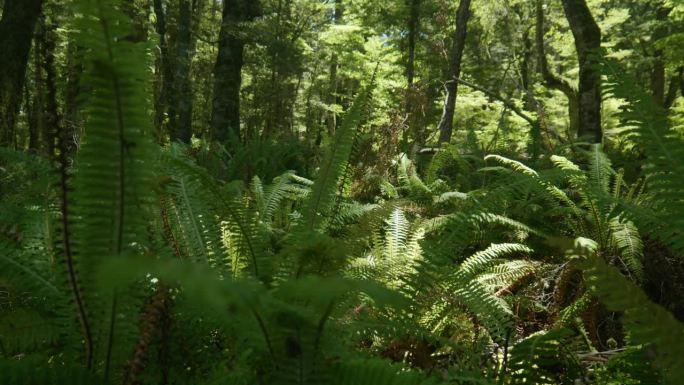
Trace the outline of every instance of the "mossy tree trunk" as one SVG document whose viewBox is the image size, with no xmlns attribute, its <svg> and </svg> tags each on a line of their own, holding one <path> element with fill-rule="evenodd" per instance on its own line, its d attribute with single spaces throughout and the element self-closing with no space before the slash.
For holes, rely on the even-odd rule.
<svg viewBox="0 0 684 385">
<path fill-rule="evenodd" d="M 601 75 L 597 67 L 597 58 L 600 53 L 601 37 L 601 32 L 588 7 L 585 0 L 563 0 L 562 4 L 574 38 L 580 70 L 578 91 L 579 99 L 579 120 L 578 137 L 583 137 L 594 143 L 600 143 L 602 139 L 601 120 Z"/>
<path fill-rule="evenodd" d="M 458 88 L 458 79 L 460 78 L 462 59 L 467 33 L 467 24 L 470 17 L 470 6 L 471 0 L 461 0 L 457 12 L 456 21 L 456 25 L 449 69 L 448 81 L 446 85 L 447 94 L 443 111 L 439 124 L 439 143 L 449 142 L 451 138 L 453 129 L 453 120 Z"/>
</svg>

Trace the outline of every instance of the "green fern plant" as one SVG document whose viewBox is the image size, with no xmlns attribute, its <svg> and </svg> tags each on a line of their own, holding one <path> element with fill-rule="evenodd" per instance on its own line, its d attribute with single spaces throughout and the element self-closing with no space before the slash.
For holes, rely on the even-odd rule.
<svg viewBox="0 0 684 385">
<path fill-rule="evenodd" d="M 658 220 L 653 220 L 650 216 L 636 215 L 646 225 L 641 227 L 649 230 L 649 234 L 656 237 L 680 252 L 684 251 L 684 214 L 684 204 L 682 200 L 683 185 L 680 176 L 684 170 L 684 148 L 681 135 L 674 131 L 670 125 L 666 112 L 656 104 L 651 95 L 640 87 L 632 76 L 625 73 L 615 61 L 603 60 L 601 64 L 601 71 L 609 78 L 604 87 L 604 93 L 627 102 L 622 107 L 620 115 L 624 129 L 622 134 L 633 149 L 644 152 L 647 158 L 643 168 L 649 176 L 648 190 L 653 196 L 653 204 Z"/>
</svg>

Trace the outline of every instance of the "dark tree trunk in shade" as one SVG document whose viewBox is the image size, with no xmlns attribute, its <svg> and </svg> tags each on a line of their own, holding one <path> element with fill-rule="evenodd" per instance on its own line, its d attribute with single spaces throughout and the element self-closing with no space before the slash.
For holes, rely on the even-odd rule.
<svg viewBox="0 0 684 385">
<path fill-rule="evenodd" d="M 448 81 L 446 85 L 447 94 L 443 111 L 439 124 L 439 143 L 449 142 L 451 138 L 453 129 L 453 120 L 458 88 L 458 84 L 457 79 L 460 77 L 462 58 L 465 46 L 467 31 L 467 24 L 470 17 L 470 0 L 461 0 L 457 11 L 456 20 L 456 26 L 452 51 L 451 56 Z"/>
<path fill-rule="evenodd" d="M 536 32 L 535 36 L 538 58 L 538 68 L 547 87 L 561 91 L 566 97 L 568 101 L 568 107 L 569 129 L 571 135 L 576 135 L 579 131 L 579 98 L 578 91 L 569 82 L 564 79 L 559 77 L 552 73 L 546 57 L 544 38 L 545 30 L 544 25 L 543 0 L 537 0 L 536 7 Z"/>
<path fill-rule="evenodd" d="M 43 0 L 5 0 L 2 16 L 0 20 L 0 145 L 7 146 L 16 146 L 14 130 L 16 117 L 21 104 L 27 64 L 35 27 L 42 8 Z"/>
<path fill-rule="evenodd" d="M 601 120 L 601 75 L 597 67 L 597 58 L 600 54 L 601 32 L 588 7 L 585 0 L 563 0 L 562 4 L 574 38 L 580 70 L 578 91 L 579 99 L 579 124 L 578 137 L 583 137 L 594 143 L 600 143 L 602 139 Z"/>
<path fill-rule="evenodd" d="M 192 10 L 190 0 L 179 0 L 179 10 L 176 53 L 176 73 L 174 77 L 174 91 L 176 104 L 175 111 L 177 115 L 175 122 L 175 127 L 171 127 L 171 139 L 189 143 L 192 135 L 192 115 L 193 99 L 192 84 L 190 76 L 191 64 L 194 49 L 192 41 Z"/>
<path fill-rule="evenodd" d="M 239 23 L 250 21 L 259 16 L 260 10 L 258 2 L 254 0 L 224 0 L 222 16 L 222 22 L 219 34 L 218 53 L 214 71 L 215 80 L 214 87 L 211 126 L 212 140 L 225 144 L 230 140 L 240 140 L 240 99 L 241 77 L 245 40 L 240 31 Z"/>
<path fill-rule="evenodd" d="M 55 59 L 55 51 L 57 47 L 56 34 L 56 26 L 53 21 L 43 17 L 40 23 L 40 32 L 39 36 L 40 44 L 39 56 L 42 64 L 42 71 L 45 77 L 44 114 L 43 131 L 42 133 L 45 145 L 45 152 L 51 157 L 55 156 L 56 137 L 57 133 L 61 132 L 61 117 L 59 109 L 57 85 L 57 73 Z"/>
<path fill-rule="evenodd" d="M 169 88 L 171 84 L 172 77 L 167 35 L 166 12 L 164 8 L 162 0 L 154 0 L 153 4 L 156 20 L 155 29 L 159 37 L 159 54 L 156 65 L 159 74 L 155 79 L 154 122 L 159 141 L 163 141 L 164 136 L 164 124 L 169 98 Z"/>
<path fill-rule="evenodd" d="M 409 7 L 408 34 L 408 55 L 406 72 L 407 70 L 407 83 L 410 90 L 413 86 L 415 72 L 416 40 L 419 27 L 419 18 L 420 4 L 421 0 L 407 0 L 410 2 Z"/>
<path fill-rule="evenodd" d="M 28 121 L 29 135 L 28 150 L 32 153 L 38 153 L 41 148 L 41 132 L 44 132 L 45 122 L 44 116 L 45 106 L 45 82 L 42 70 L 41 54 L 44 43 L 42 33 L 43 28 L 37 28 L 38 32 L 34 38 L 32 58 L 33 56 L 33 72 L 32 76 L 33 82 L 32 92 L 29 92 L 29 87 L 24 87 L 24 95 L 25 99 L 24 103 L 27 114 Z M 32 75 L 27 73 L 27 77 Z"/>
</svg>

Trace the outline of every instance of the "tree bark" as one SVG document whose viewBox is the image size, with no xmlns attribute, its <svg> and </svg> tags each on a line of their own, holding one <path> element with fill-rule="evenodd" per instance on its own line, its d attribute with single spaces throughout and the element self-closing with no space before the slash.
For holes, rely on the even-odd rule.
<svg viewBox="0 0 684 385">
<path fill-rule="evenodd" d="M 664 108 L 667 109 L 671 108 L 674 102 L 677 97 L 678 88 L 683 84 L 684 68 L 682 65 L 677 69 L 677 73 L 672 78 L 669 83 L 668 90 L 664 102 Z M 684 95 L 684 89 L 682 89 L 682 95 Z"/>
<path fill-rule="evenodd" d="M 568 100 L 569 131 L 573 135 L 577 134 L 579 130 L 579 98 L 578 91 L 567 81 L 559 77 L 552 73 L 546 57 L 544 41 L 544 33 L 545 35 L 544 25 L 543 0 L 537 0 L 536 7 L 536 33 L 535 37 L 538 56 L 538 68 L 547 87 L 560 91 L 565 95 Z"/>
<path fill-rule="evenodd" d="M 456 24 L 449 74 L 449 78 L 446 87 L 447 94 L 443 111 L 439 124 L 439 143 L 449 142 L 451 138 L 453 129 L 453 120 L 458 87 L 457 79 L 460 78 L 461 67 L 467 32 L 467 25 L 470 15 L 470 0 L 461 0 L 457 11 L 456 20 Z"/>
<path fill-rule="evenodd" d="M 17 146 L 14 131 L 16 118 L 21 102 L 27 64 L 35 27 L 42 8 L 43 0 L 5 0 L 3 12 L 0 21 L 0 129 L 0 145 L 7 146 Z"/>
<path fill-rule="evenodd" d="M 408 56 L 406 72 L 407 70 L 407 82 L 409 91 L 413 86 L 415 71 L 415 63 L 416 39 L 419 27 L 419 18 L 420 4 L 421 0 L 409 0 L 410 4 L 408 26 Z"/>
<path fill-rule="evenodd" d="M 154 107 L 155 111 L 154 120 L 156 130 L 160 141 L 163 141 L 164 136 L 164 123 L 169 100 L 169 88 L 171 84 L 172 76 L 167 35 L 166 12 L 164 8 L 162 0 L 154 0 L 153 4 L 156 20 L 155 29 L 159 37 L 159 54 L 156 66 L 159 74 L 156 78 Z"/>
<path fill-rule="evenodd" d="M 55 157 L 56 136 L 58 132 L 61 132 L 61 118 L 58 101 L 57 80 L 57 74 L 55 62 L 55 51 L 57 47 L 56 36 L 57 25 L 55 25 L 53 21 L 43 17 L 40 22 L 40 30 L 38 38 L 40 42 L 36 55 L 40 58 L 36 63 L 42 63 L 42 71 L 44 75 L 44 110 L 42 114 L 43 119 L 42 124 L 43 128 L 42 133 L 44 140 L 46 154 L 51 158 Z M 35 71 L 40 71 L 37 67 Z"/>
<path fill-rule="evenodd" d="M 585 0 L 562 0 L 563 7 L 573 35 L 579 63 L 579 124 L 578 137 L 585 137 L 593 143 L 600 143 L 602 139 L 601 120 L 601 75 L 597 68 L 597 56 L 600 55 L 601 32 L 588 7 Z"/>
<path fill-rule="evenodd" d="M 67 47 L 66 80 L 66 87 L 64 97 L 64 113 L 63 118 L 64 132 L 56 139 L 64 142 L 62 144 L 67 153 L 67 158 L 74 152 L 78 144 L 78 140 L 81 124 L 79 113 L 79 96 L 81 92 L 81 87 L 80 82 L 83 71 L 83 64 L 77 59 L 82 48 L 76 45 L 76 43 L 73 39 L 69 39 Z"/>
<path fill-rule="evenodd" d="M 171 134 L 171 139 L 180 141 L 185 143 L 189 143 L 192 135 L 192 117 L 193 97 L 192 82 L 190 76 L 192 58 L 194 49 L 192 35 L 192 10 L 190 0 L 179 0 L 179 11 L 176 52 L 176 58 L 177 62 L 174 86 L 175 99 L 176 103 L 175 112 L 177 116 L 175 120 L 175 127 L 172 127 Z"/>
<path fill-rule="evenodd" d="M 212 117 L 210 126 L 213 140 L 225 144 L 229 141 L 239 141 L 241 137 L 240 132 L 240 98 L 241 76 L 245 39 L 240 35 L 238 24 L 255 19 L 260 13 L 258 1 L 254 0 L 223 0 L 222 22 L 219 35 L 218 54 L 214 70 L 215 77 L 212 112 Z"/>
<path fill-rule="evenodd" d="M 45 121 L 44 117 L 45 105 L 45 83 L 43 73 L 43 66 L 41 61 L 42 51 L 42 47 L 44 43 L 43 34 L 44 27 L 42 25 L 44 22 L 40 21 L 41 26 L 37 30 L 33 45 L 33 73 L 27 76 L 32 76 L 33 83 L 32 92 L 29 92 L 29 87 L 24 87 L 25 102 L 29 132 L 28 150 L 32 153 L 39 153 L 41 146 L 41 133 L 44 133 Z"/>
<path fill-rule="evenodd" d="M 668 108 L 668 97 L 672 87 L 668 91 L 667 95 L 665 91 L 666 85 L 666 71 L 663 50 L 656 45 L 653 55 L 653 67 L 651 73 L 651 89 L 652 95 L 656 103 L 662 107 Z M 656 22 L 658 23 L 653 33 L 652 40 L 655 44 L 667 35 L 667 26 L 665 23 L 669 14 L 673 9 L 669 7 L 661 7 L 656 8 Z"/>
<path fill-rule="evenodd" d="M 339 61 L 337 53 L 333 50 L 331 57 L 329 77 L 329 86 L 327 100 L 329 106 L 339 103 L 338 88 L 338 81 L 337 72 L 338 74 Z M 344 15 L 344 7 L 341 0 L 334 0 L 334 12 L 333 21 L 335 25 L 339 25 L 342 23 Z M 337 124 L 337 117 L 335 112 L 331 110 L 326 115 L 326 123 L 329 135 L 334 135 Z M 317 139 L 317 143 L 320 143 L 321 138 L 320 133 Z"/>
</svg>

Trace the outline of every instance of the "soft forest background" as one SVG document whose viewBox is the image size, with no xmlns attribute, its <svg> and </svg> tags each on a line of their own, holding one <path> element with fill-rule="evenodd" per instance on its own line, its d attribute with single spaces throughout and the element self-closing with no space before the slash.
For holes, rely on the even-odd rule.
<svg viewBox="0 0 684 385">
<path fill-rule="evenodd" d="M 684 375 L 684 1 L 675 0 L 0 0 L 0 384 L 283 384 L 682 385 Z"/>
</svg>

